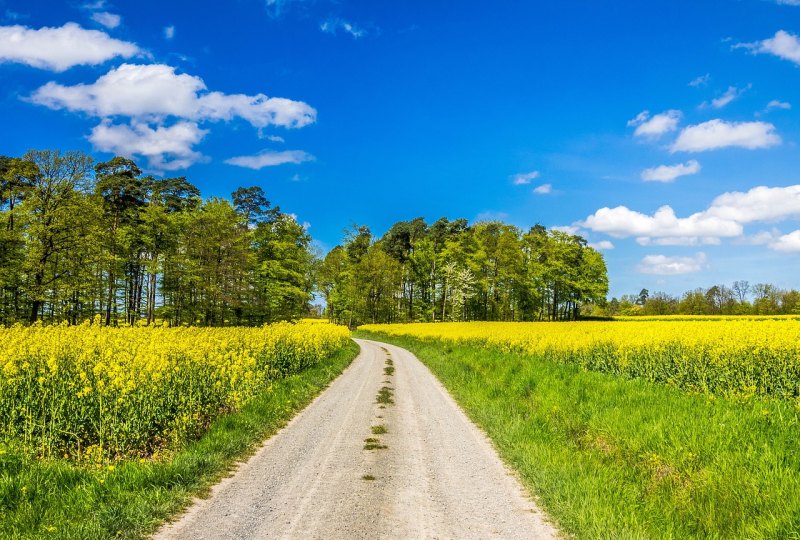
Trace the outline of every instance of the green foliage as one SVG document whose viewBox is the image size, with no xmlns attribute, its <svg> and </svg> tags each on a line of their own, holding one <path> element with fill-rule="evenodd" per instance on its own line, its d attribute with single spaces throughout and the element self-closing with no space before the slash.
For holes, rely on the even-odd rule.
<svg viewBox="0 0 800 540">
<path fill-rule="evenodd" d="M 67 539 L 148 538 L 164 520 L 191 504 L 195 497 L 206 494 L 210 488 L 304 407 L 346 367 L 358 353 L 358 347 L 351 343 L 327 360 L 301 373 L 276 381 L 269 392 L 251 402 L 240 411 L 223 417 L 213 423 L 205 435 L 174 455 L 165 457 L 163 461 L 127 461 L 104 467 L 83 466 L 63 460 L 39 460 L 6 443 L 0 443 L 0 538 L 41 538 L 46 537 Z"/>
<path fill-rule="evenodd" d="M 231 199 L 201 199 L 199 190 L 184 178 L 159 178 L 144 175 L 133 160 L 119 157 L 95 165 L 90 157 L 80 152 L 32 151 L 20 158 L 0 157 L 0 323 L 45 321 L 78 323 L 101 313 L 106 324 L 152 322 L 165 318 L 173 324 L 256 324 L 300 317 L 308 313 L 313 283 L 314 259 L 310 251 L 310 237 L 294 219 L 272 207 L 260 187 L 238 188 Z"/>
<path fill-rule="evenodd" d="M 490 436 L 499 452 L 564 531 L 578 538 L 732 538 L 773 539 L 797 538 L 800 484 L 796 431 L 800 417 L 794 402 L 766 398 L 730 399 L 684 392 L 673 387 L 583 370 L 579 365 L 548 362 L 540 358 L 471 347 L 380 336 L 371 337 L 409 348 L 433 371 L 468 414 Z"/>
<path fill-rule="evenodd" d="M 513 226 L 499 222 L 480 222 L 470 226 L 464 219 L 452 221 L 442 218 L 429 227 L 422 218 L 395 223 L 381 239 L 374 239 L 368 227 L 354 227 L 346 236 L 344 244 L 333 249 L 320 265 L 317 272 L 319 288 L 326 300 L 328 318 L 349 325 L 368 323 L 450 320 L 561 320 L 578 318 L 583 305 L 604 302 L 608 288 L 607 271 L 602 255 L 587 245 L 583 238 L 538 226 L 525 233 Z"/>
<path fill-rule="evenodd" d="M 746 281 L 740 280 L 733 283 L 731 287 L 724 285 L 714 285 L 707 289 L 699 288 L 687 291 L 679 298 L 663 292 L 650 293 L 645 289 L 636 296 L 624 295 L 619 300 L 614 298 L 609 301 L 603 314 L 610 316 L 621 316 L 690 315 L 783 315 L 800 314 L 800 290 L 783 290 L 770 283 L 758 283 L 752 286 Z"/>
</svg>

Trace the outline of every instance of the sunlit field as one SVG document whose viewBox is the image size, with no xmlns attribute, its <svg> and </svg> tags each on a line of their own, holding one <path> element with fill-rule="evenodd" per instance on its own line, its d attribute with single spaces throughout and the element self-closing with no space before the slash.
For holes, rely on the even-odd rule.
<svg viewBox="0 0 800 540">
<path fill-rule="evenodd" d="M 496 323 L 490 322 L 390 325 L 365 325 L 359 329 L 394 336 L 404 336 L 491 348 L 504 352 L 513 352 L 537 355 L 550 361 L 575 364 L 585 369 L 678 386 L 687 390 L 725 395 L 768 395 L 795 399 L 800 389 L 800 320 L 790 317 L 732 318 L 702 319 L 664 318 L 656 320 L 631 319 L 607 322 L 531 323 Z"/>
<path fill-rule="evenodd" d="M 499 452 L 565 532 L 580 538 L 798 538 L 800 507 L 800 458 L 797 452 L 797 429 L 800 424 L 800 322 L 794 318 L 703 318 L 690 317 L 567 323 L 460 323 L 367 325 L 359 328 L 359 336 L 396 343 L 413 351 L 430 368 L 469 415 L 491 438 Z"/>
<path fill-rule="evenodd" d="M 42 457 L 61 457 L 92 462 L 125 457 L 151 457 L 165 448 L 173 448 L 201 434 L 216 416 L 237 410 L 258 394 L 269 391 L 274 381 L 315 365 L 346 344 L 350 336 L 346 328 L 329 324 L 279 323 L 256 328 L 169 328 L 165 327 L 111 328 L 89 323 L 79 326 L 17 326 L 0 330 L 0 427 L 2 434 Z"/>
</svg>

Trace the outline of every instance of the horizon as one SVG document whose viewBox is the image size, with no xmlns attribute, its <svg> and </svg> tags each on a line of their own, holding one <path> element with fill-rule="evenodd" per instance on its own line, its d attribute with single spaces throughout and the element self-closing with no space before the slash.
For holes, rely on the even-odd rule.
<svg viewBox="0 0 800 540">
<path fill-rule="evenodd" d="M 794 0 L 745 0 L 727 3 L 620 2 L 608 7 L 573 1 L 552 5 L 463 3 L 455 13 L 444 6 L 414 1 L 400 9 L 359 2 L 284 0 L 243 0 L 207 15 L 193 3 L 43 2 L 0 1 L 0 112 L 6 120 L 1 153 L 17 157 L 32 148 L 80 149 L 103 161 L 117 154 L 132 157 L 148 172 L 187 177 L 207 197 L 228 196 L 239 186 L 262 186 L 271 202 L 310 226 L 309 233 L 326 251 L 339 243 L 350 224 L 367 225 L 378 238 L 396 222 L 422 217 L 430 224 L 440 217 L 503 221 L 525 230 L 536 223 L 582 235 L 604 255 L 609 270 L 610 298 L 645 290 L 676 294 L 742 279 L 796 289 L 800 247 L 800 205 L 798 103 L 790 89 L 800 84 L 800 8 Z"/>
</svg>

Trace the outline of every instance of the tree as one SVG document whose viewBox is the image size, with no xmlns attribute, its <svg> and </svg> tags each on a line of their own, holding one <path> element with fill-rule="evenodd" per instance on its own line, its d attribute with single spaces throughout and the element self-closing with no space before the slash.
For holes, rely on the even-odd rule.
<svg viewBox="0 0 800 540">
<path fill-rule="evenodd" d="M 81 241 L 76 223 L 82 219 L 79 208 L 80 197 L 89 188 L 89 176 L 93 159 L 80 152 L 43 151 L 29 151 L 23 158 L 33 163 L 39 172 L 34 176 L 25 205 L 26 234 L 27 238 L 26 253 L 23 271 L 27 278 L 26 289 L 31 300 L 29 321 L 34 322 L 39 318 L 48 294 L 57 289 L 60 281 L 64 276 L 63 263 Z"/>
</svg>

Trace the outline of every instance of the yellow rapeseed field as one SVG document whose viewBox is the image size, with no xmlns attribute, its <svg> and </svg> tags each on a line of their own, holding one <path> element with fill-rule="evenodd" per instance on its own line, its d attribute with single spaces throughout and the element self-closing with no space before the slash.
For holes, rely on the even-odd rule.
<svg viewBox="0 0 800 540">
<path fill-rule="evenodd" d="M 347 343 L 350 331 L 337 325 L 280 323 L 257 328 L 173 328 L 159 327 L 113 328 L 87 323 L 80 326 L 17 326 L 0 330 L 0 432 L 42 455 L 94 460 L 122 456 L 148 456 L 201 433 L 215 416 L 238 408 L 254 396 L 268 390 L 273 380 L 314 365 Z"/>
<path fill-rule="evenodd" d="M 795 318 L 727 318 L 716 320 L 666 318 L 662 320 L 632 320 L 603 322 L 535 323 L 508 323 L 490 322 L 365 325 L 360 330 L 395 336 L 405 336 L 495 348 L 503 351 L 530 354 L 550 360 L 576 364 L 584 368 L 675 385 L 689 390 L 727 395 L 748 396 L 755 394 L 797 398 L 800 393 L 800 321 Z"/>
</svg>

